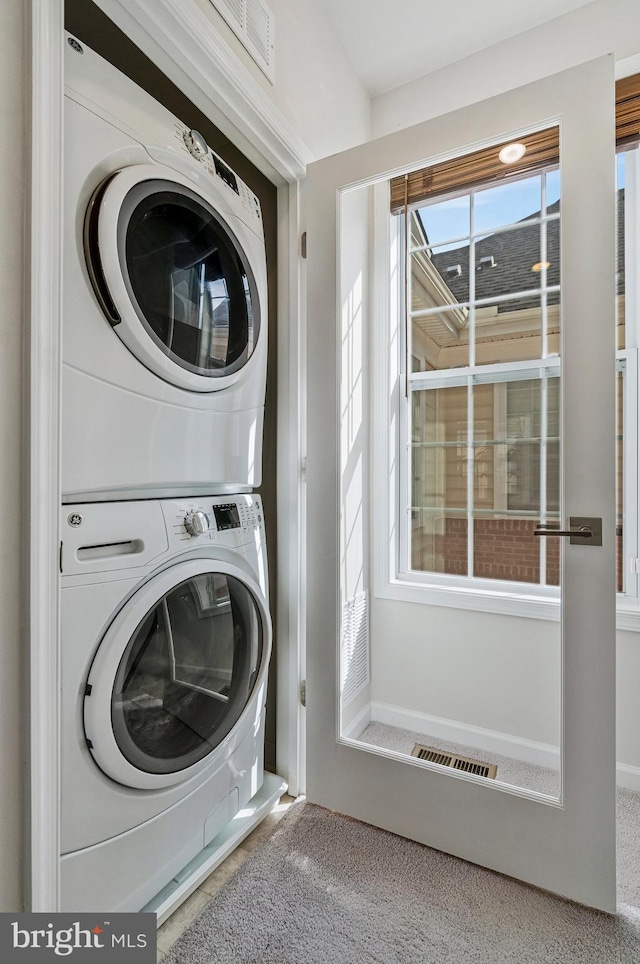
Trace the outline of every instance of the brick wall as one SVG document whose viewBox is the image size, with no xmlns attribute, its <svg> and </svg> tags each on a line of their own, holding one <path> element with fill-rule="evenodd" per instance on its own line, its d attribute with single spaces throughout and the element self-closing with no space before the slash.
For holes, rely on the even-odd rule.
<svg viewBox="0 0 640 964">
<path fill-rule="evenodd" d="M 540 539 L 534 535 L 537 519 L 506 519 L 476 519 L 474 526 L 474 573 L 475 577 L 540 584 Z M 413 569 L 457 575 L 467 575 L 467 520 L 463 518 L 450 518 L 443 521 L 443 532 L 420 536 L 420 530 L 415 530 L 413 537 Z M 548 585 L 559 585 L 560 561 L 560 539 L 551 538 L 546 540 L 546 581 Z M 622 591 L 622 535 L 617 535 L 616 574 L 618 591 Z"/>
</svg>

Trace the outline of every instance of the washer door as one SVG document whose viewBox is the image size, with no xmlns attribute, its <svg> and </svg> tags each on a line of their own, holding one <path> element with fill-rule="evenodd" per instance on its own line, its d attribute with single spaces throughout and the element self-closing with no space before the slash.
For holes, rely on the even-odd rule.
<svg viewBox="0 0 640 964">
<path fill-rule="evenodd" d="M 211 756 L 244 718 L 259 720 L 270 649 L 270 618 L 259 587 L 239 569 L 225 563 L 199 559 L 178 564 L 154 577 L 132 596 L 108 628 L 92 663 L 84 700 L 84 719 L 87 742 L 99 767 L 113 779 L 125 785 L 144 789 L 167 787 L 183 781 L 211 763 Z"/>
<path fill-rule="evenodd" d="M 236 217 L 226 220 L 186 177 L 159 165 L 138 165 L 113 174 L 94 194 L 85 218 L 84 243 L 88 271 L 99 300 L 118 336 L 145 366 L 175 386 L 195 392 L 212 392 L 232 385 L 254 354 L 260 330 L 260 309 L 258 287 L 246 254 L 230 224 L 241 224 Z"/>
</svg>

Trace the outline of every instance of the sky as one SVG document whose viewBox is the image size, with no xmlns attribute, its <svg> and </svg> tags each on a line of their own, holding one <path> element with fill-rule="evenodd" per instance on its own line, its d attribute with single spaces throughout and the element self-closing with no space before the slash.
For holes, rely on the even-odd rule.
<svg viewBox="0 0 640 964">
<path fill-rule="evenodd" d="M 541 207 L 541 176 L 546 178 L 546 201 L 548 206 L 558 201 L 560 196 L 560 171 L 556 170 L 529 178 L 500 184 L 474 193 L 475 232 L 490 233 L 498 227 L 517 222 L 539 212 Z M 419 210 L 431 246 L 443 251 L 464 246 L 459 239 L 469 235 L 470 229 L 470 207 L 469 194 L 428 205 Z M 618 187 L 624 187 L 624 153 L 617 154 Z"/>
</svg>

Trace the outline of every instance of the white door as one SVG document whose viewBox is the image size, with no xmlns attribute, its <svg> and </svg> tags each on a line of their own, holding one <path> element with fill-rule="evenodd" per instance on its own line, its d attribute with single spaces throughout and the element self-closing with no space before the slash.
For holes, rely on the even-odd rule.
<svg viewBox="0 0 640 964">
<path fill-rule="evenodd" d="M 615 910 L 614 477 L 614 375 L 613 356 L 614 254 L 614 91 L 612 58 L 606 57 L 310 165 L 306 189 L 308 248 L 308 543 L 307 706 L 308 800 L 584 903 L 610 911 Z M 366 336 L 373 323 L 372 303 L 388 296 L 388 285 L 368 274 L 370 200 L 390 178 L 557 124 L 560 134 L 562 300 L 559 345 L 543 351 L 536 379 L 560 378 L 560 528 L 568 529 L 571 517 L 602 518 L 603 546 L 545 538 L 545 545 L 562 543 L 557 656 L 559 791 L 552 794 L 451 769 L 352 738 L 342 719 L 340 665 L 345 579 L 376 601 L 376 588 L 370 574 L 367 540 L 388 508 L 370 494 L 386 490 L 369 476 L 369 413 L 389 387 L 372 381 L 367 369 Z M 345 281 L 340 272 L 354 251 L 363 251 L 363 270 Z M 530 647 L 543 632 L 543 621 L 524 620 Z M 436 625 L 442 612 L 426 606 L 417 610 L 424 625 Z M 443 372 L 444 386 L 477 377 L 451 370 Z M 361 504 L 352 506 L 355 478 L 361 479 Z M 349 555 L 356 540 L 364 547 L 360 560 Z M 399 625 L 392 645 L 405 645 Z M 372 668 L 371 688 L 384 683 Z M 469 634 L 469 612 L 453 616 L 462 619 Z M 497 368 L 484 381 L 500 380 Z"/>
</svg>

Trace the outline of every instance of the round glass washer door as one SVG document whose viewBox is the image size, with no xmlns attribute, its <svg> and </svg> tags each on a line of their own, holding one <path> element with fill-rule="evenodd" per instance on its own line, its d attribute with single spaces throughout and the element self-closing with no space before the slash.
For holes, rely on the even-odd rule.
<svg viewBox="0 0 640 964">
<path fill-rule="evenodd" d="M 111 778 L 127 786 L 147 789 L 171 786 L 188 778 L 210 764 L 214 755 L 233 731 L 247 722 L 252 731 L 262 709 L 271 638 L 270 620 L 259 586 L 234 566 L 202 559 L 180 563 L 159 574 L 134 594 L 110 625 L 98 649 L 89 674 L 84 704 L 85 733 L 92 753 L 99 767 Z"/>
<path fill-rule="evenodd" d="M 213 392 L 232 385 L 255 354 L 260 335 L 261 318 L 259 285 L 246 253 L 226 218 L 185 177 L 159 165 L 139 165 L 121 170 L 104 182 L 92 199 L 85 218 L 84 245 L 89 274 L 98 300 L 119 337 L 144 365 L 174 385 L 194 392 Z"/>
</svg>

